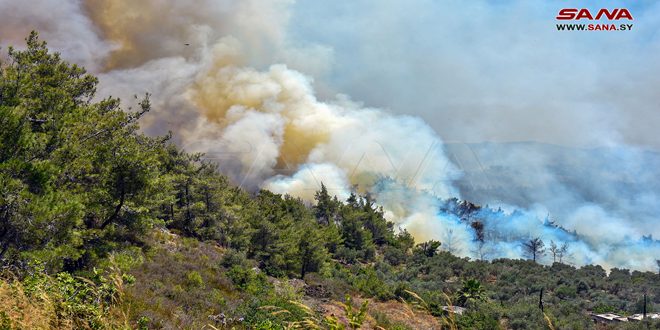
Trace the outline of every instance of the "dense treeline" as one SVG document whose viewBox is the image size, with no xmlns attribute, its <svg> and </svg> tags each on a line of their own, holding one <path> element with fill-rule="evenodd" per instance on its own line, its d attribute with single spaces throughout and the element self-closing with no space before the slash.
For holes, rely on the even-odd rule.
<svg viewBox="0 0 660 330">
<path fill-rule="evenodd" d="M 304 297 L 341 300 L 356 296 L 382 301 L 402 300 L 442 320 L 448 317 L 442 306 L 450 303 L 470 308 L 464 316 L 451 317 L 447 327 L 533 329 L 546 327 L 549 321 L 558 328 L 588 329 L 594 326 L 584 311 L 641 312 L 643 293 L 650 297 L 649 311 L 660 302 L 660 282 L 657 274 L 615 269 L 608 275 L 599 265 L 576 268 L 557 263 L 550 267 L 523 260 L 469 261 L 441 251 L 442 242 L 433 241 L 416 244 L 409 232 L 396 230 L 370 195 L 353 194 L 345 201 L 337 200 L 322 184 L 313 205 L 292 197 L 263 190 L 252 194 L 232 185 L 216 166 L 201 157 L 180 151 L 167 137 L 149 137 L 139 132 L 139 118 L 150 110 L 149 95 L 137 101 L 137 109 L 122 110 L 119 99 L 94 100 L 97 79 L 49 52 L 33 32 L 24 51 L 10 49 L 0 68 L 0 259 L 4 270 L 0 298 L 25 296 L 25 302 L 9 299 L 11 305 L 53 310 L 51 327 L 168 327 L 167 318 L 155 312 L 158 306 L 178 304 L 186 314 L 199 316 L 177 326 L 200 326 L 208 315 L 223 315 L 216 327 L 234 319 L 238 327 L 277 329 L 312 316 L 299 304 L 303 296 L 282 294 L 273 280 L 301 279 L 317 292 L 305 292 Z M 364 322 L 364 310 L 346 303 L 345 317 L 357 327 Z M 18 327 L 16 315 L 0 309 L 0 328 Z M 339 330 L 338 319 L 320 318 L 317 326 Z M 107 317 L 126 306 L 123 324 L 112 323 Z M 546 317 L 536 306 L 541 289 L 545 290 Z M 472 221 L 476 241 L 483 240 L 483 225 Z M 381 317 L 376 323 L 384 327 L 403 328 Z M 139 300 L 160 291 L 153 304 Z M 168 240 L 187 248 L 166 249 Z M 475 205 L 463 202 L 461 210 L 467 212 Z M 51 296 L 47 306 L 36 294 Z M 288 313 L 265 312 L 264 306 Z M 134 305 L 122 302 L 126 293 Z M 540 249 L 532 248 L 534 260 Z M 183 275 L 169 278 L 166 273 Z"/>
<path fill-rule="evenodd" d="M 77 270 L 87 267 L 123 242 L 137 242 L 138 236 L 153 226 L 155 219 L 153 211 L 160 201 L 167 197 L 161 193 L 163 187 L 169 184 L 160 176 L 164 169 L 162 161 L 166 156 L 166 138 L 148 138 L 139 133 L 137 121 L 149 108 L 148 97 L 141 102 L 139 111 L 127 112 L 121 110 L 117 99 L 108 99 L 92 103 L 98 80 L 79 67 L 62 62 L 57 54 L 50 54 L 34 33 L 28 40 L 28 49 L 24 51 L 9 50 L 9 60 L 2 63 L 2 79 L 0 83 L 0 237 L 0 259 L 15 266 L 32 261 L 42 262 L 50 270 Z"/>
<path fill-rule="evenodd" d="M 3 65 L 0 106 L 2 113 L 1 175 L 2 221 L 0 258 L 6 262 L 40 261 L 55 271 L 64 269 L 74 271 L 86 268 L 123 243 L 139 243 L 139 236 L 155 226 L 165 226 L 203 240 L 215 240 L 222 246 L 245 251 L 271 274 L 286 275 L 316 271 L 330 253 L 351 262 L 373 260 L 376 246 L 397 242 L 397 236 L 412 243 L 408 234 L 396 236 L 370 197 L 352 196 L 345 204 L 331 198 L 325 188 L 318 193 L 319 205 L 311 210 L 301 200 L 261 191 L 254 196 L 228 184 L 212 164 L 200 160 L 200 156 L 183 153 L 167 141 L 169 137 L 150 138 L 138 132 L 138 119 L 150 108 L 148 95 L 140 102 L 138 111 L 122 111 L 119 100 L 111 98 L 92 103 L 97 80 L 82 69 L 62 62 L 57 55 L 48 54 L 46 47 L 33 34 L 28 40 L 28 49 L 22 52 L 9 49 L 11 62 Z M 318 222 L 325 226 L 313 226 Z"/>
</svg>

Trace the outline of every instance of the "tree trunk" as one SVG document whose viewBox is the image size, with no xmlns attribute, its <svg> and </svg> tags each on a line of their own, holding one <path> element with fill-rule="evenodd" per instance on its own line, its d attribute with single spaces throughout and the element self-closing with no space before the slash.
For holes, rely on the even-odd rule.
<svg viewBox="0 0 660 330">
<path fill-rule="evenodd" d="M 120 197 L 120 200 L 113 213 L 110 217 L 109 217 L 101 224 L 100 229 L 105 229 L 105 227 L 111 223 L 116 220 L 124 204 L 125 200 L 125 193 L 123 181 L 122 180 L 122 185 Z"/>
</svg>

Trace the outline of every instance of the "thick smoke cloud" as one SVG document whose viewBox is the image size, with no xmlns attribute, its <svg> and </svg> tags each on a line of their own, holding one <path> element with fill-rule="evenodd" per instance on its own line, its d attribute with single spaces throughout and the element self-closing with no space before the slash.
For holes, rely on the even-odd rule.
<svg viewBox="0 0 660 330">
<path fill-rule="evenodd" d="M 561 225 L 601 239 L 629 237 L 639 239 L 644 235 L 660 236 L 658 223 L 660 188 L 657 152 L 660 148 L 656 132 L 660 122 L 658 89 L 660 85 L 659 49 L 660 5 L 651 1 L 583 1 L 569 5 L 564 1 L 441 1 L 391 2 L 360 0 L 334 2 L 330 5 L 304 1 L 295 7 L 291 30 L 295 38 L 320 42 L 334 47 L 336 66 L 321 78 L 324 82 L 321 96 L 345 90 L 369 104 L 385 107 L 396 113 L 411 113 L 421 117 L 447 141 L 456 142 L 446 147 L 448 156 L 466 173 L 457 185 L 464 197 L 483 204 L 510 204 L 529 209 L 543 217 L 548 214 Z M 635 17 L 633 31 L 610 33 L 562 33 L 555 29 L 557 11 L 567 6 L 591 8 L 629 8 Z M 518 145 L 478 144 L 484 141 L 503 143 L 514 141 L 535 141 L 539 144 Z M 599 228 L 620 229 L 608 232 L 592 227 L 599 222 L 605 224 Z M 657 250 L 646 253 L 657 257 Z"/>
<path fill-rule="evenodd" d="M 660 147 L 655 131 L 660 121 L 658 88 L 660 84 L 659 50 L 660 4 L 653 1 L 595 0 L 570 3 L 563 1 L 417 1 L 340 0 L 329 3 L 302 0 L 294 9 L 291 31 L 293 38 L 321 42 L 334 48 L 336 65 L 323 77 L 330 91 L 350 91 L 353 96 L 370 104 L 420 116 L 447 141 L 478 142 L 536 141 L 573 146 L 597 146 L 622 143 Z M 603 8 L 629 8 L 635 19 L 633 31 L 594 33 L 562 33 L 555 29 L 557 10 L 569 6 L 596 9 Z"/>
<path fill-rule="evenodd" d="M 50 46 L 58 50 L 67 59 L 92 70 L 98 69 L 99 63 L 98 59 L 107 55 L 113 47 L 98 34 L 99 29 L 85 13 L 79 1 L 64 1 L 38 0 L 27 2 L 3 0 L 0 3 L 0 46 L 4 49 L 10 45 L 20 46 L 24 44 L 23 39 L 33 30 L 41 31 L 43 37 L 49 41 Z"/>
<path fill-rule="evenodd" d="M 445 158 L 441 140 L 425 123 L 417 118 L 405 116 L 394 117 L 378 109 L 365 108 L 341 95 L 331 102 L 319 102 L 315 97 L 309 78 L 282 65 L 274 65 L 262 71 L 233 64 L 236 52 L 227 48 L 231 46 L 221 41 L 215 48 L 209 64 L 202 64 L 204 68 L 187 91 L 190 100 L 202 113 L 205 119 L 215 130 L 195 130 L 184 133 L 185 139 L 195 141 L 209 140 L 219 142 L 217 153 L 229 151 L 238 153 L 242 150 L 226 150 L 224 146 L 231 146 L 241 142 L 249 142 L 251 149 L 224 163 L 229 171 L 240 170 L 232 175 L 250 188 L 262 186 L 301 196 L 310 194 L 292 188 L 303 186 L 295 179 L 310 178 L 301 173 L 283 176 L 281 169 L 317 173 L 309 168 L 322 169 L 315 184 L 305 188 L 315 190 L 323 182 L 340 192 L 350 188 L 346 183 L 370 188 L 382 177 L 393 177 L 411 186 L 433 192 L 437 196 L 448 197 L 457 193 L 449 184 L 456 174 L 450 161 Z"/>
<path fill-rule="evenodd" d="M 622 97 L 638 86 L 634 83 L 613 86 L 615 80 L 626 76 L 619 66 L 632 61 L 634 52 L 623 52 L 611 71 L 604 73 L 591 60 L 566 58 L 587 46 L 575 46 L 578 36 L 562 36 L 572 41 L 545 53 L 522 45 L 538 43 L 533 38 L 548 37 L 544 23 L 521 20 L 533 28 L 522 36 L 505 17 L 544 17 L 547 6 L 535 7 L 516 1 L 506 10 L 481 3 L 450 2 L 442 8 L 435 2 L 421 2 L 415 6 L 365 1 L 337 6 L 345 15 L 331 15 L 334 11 L 308 2 L 243 0 L 239 1 L 118 1 L 102 0 L 34 1 L 29 5 L 0 0 L 1 44 L 17 44 L 34 28 L 68 59 L 84 65 L 101 78 L 100 97 L 120 96 L 128 107 L 134 102 L 133 94 L 151 93 L 154 109 L 143 121 L 144 131 L 157 135 L 173 129 L 177 142 L 187 150 L 203 152 L 237 183 L 250 190 L 264 188 L 310 200 L 322 182 L 335 194 L 344 199 L 354 188 L 371 192 L 391 220 L 414 233 L 417 240 L 437 239 L 458 255 L 474 256 L 477 248 L 468 225 L 451 212 L 441 212 L 447 197 L 461 197 L 453 183 L 460 177 L 461 158 L 449 151 L 438 134 L 461 141 L 534 139 L 571 145 L 612 144 L 629 141 L 646 142 L 644 133 L 630 137 L 622 125 L 637 125 L 618 109 L 630 105 L 639 113 L 653 114 L 649 107 L 656 95 L 648 88 L 635 90 L 638 98 Z M 660 255 L 659 243 L 640 238 L 654 230 L 647 226 L 653 212 L 654 190 L 637 192 L 629 209 L 646 209 L 646 219 L 627 230 L 620 229 L 631 223 L 624 213 L 611 212 L 622 207 L 589 202 L 549 170 L 547 155 L 519 154 L 507 159 L 503 165 L 532 164 L 519 174 L 553 187 L 559 197 L 549 200 L 549 193 L 530 195 L 520 203 L 527 211 L 480 214 L 490 238 L 489 257 L 521 257 L 520 241 L 533 236 L 572 244 L 573 262 L 652 269 L 654 256 Z M 544 61 L 545 66 L 581 65 L 580 78 L 570 79 L 529 62 Z M 575 234 L 543 224 L 549 207 L 567 205 L 560 224 Z M 447 27 L 428 40 L 425 27 L 440 22 Z M 384 108 L 389 107 L 399 115 L 358 103 L 339 91 Z M 511 44 L 514 37 L 512 55 L 497 51 L 500 44 Z M 415 13 L 420 25 L 409 25 L 405 13 Z M 658 48 L 653 38 L 637 49 Z M 343 17 L 334 22 L 316 22 L 321 17 Z M 644 77 L 642 69 L 629 74 L 635 79 Z M 605 55 L 593 54 L 597 61 L 613 60 Z M 330 35 L 316 36 L 321 25 Z M 629 42 L 625 36 L 614 36 L 613 41 Z M 607 223 L 594 232 L 593 223 Z M 308 12 L 320 9 L 330 15 Z M 496 160 L 479 166 L 497 165 Z M 349 37 L 345 31 L 360 31 Z"/>
</svg>

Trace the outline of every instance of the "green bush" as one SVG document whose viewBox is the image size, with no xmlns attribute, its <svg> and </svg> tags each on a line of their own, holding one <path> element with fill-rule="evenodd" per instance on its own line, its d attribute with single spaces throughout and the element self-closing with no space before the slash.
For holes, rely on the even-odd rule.
<svg viewBox="0 0 660 330">
<path fill-rule="evenodd" d="M 354 276 L 352 281 L 354 287 L 367 296 L 376 298 L 383 301 L 391 299 L 395 297 L 391 290 L 374 269 L 373 267 L 367 267 L 359 270 L 358 274 Z"/>
<path fill-rule="evenodd" d="M 48 323 L 57 328 L 59 324 L 69 324 L 75 328 L 96 329 L 102 329 L 111 328 L 111 324 L 115 324 L 108 320 L 111 309 L 120 304 L 124 294 L 124 277 L 115 269 L 111 272 L 94 271 L 92 278 L 77 277 L 65 272 L 61 272 L 54 276 L 46 275 L 42 268 L 37 267 L 32 273 L 21 281 L 17 279 L 8 281 L 0 280 L 0 301 L 4 302 L 0 308 L 0 321 L 3 329 L 19 329 L 27 317 L 29 322 Z M 26 311 L 32 314 L 25 315 Z"/>
<path fill-rule="evenodd" d="M 234 249 L 227 249 L 220 262 L 221 266 L 222 266 L 228 269 L 234 267 L 232 266 L 236 266 L 247 267 L 250 263 L 244 251 L 238 251 Z"/>
<path fill-rule="evenodd" d="M 404 263 L 408 257 L 405 251 L 399 248 L 388 245 L 384 247 L 383 252 L 383 257 L 390 265 L 397 266 Z"/>
<path fill-rule="evenodd" d="M 228 278 L 241 290 L 253 295 L 262 295 L 267 293 L 272 290 L 272 285 L 268 282 L 266 277 L 262 272 L 255 268 L 247 268 L 240 266 L 233 266 L 227 273 Z"/>
<path fill-rule="evenodd" d="M 561 285 L 554 292 L 557 297 L 561 299 L 571 299 L 576 297 L 577 293 L 576 294 L 576 289 L 567 285 Z"/>
<path fill-rule="evenodd" d="M 199 272 L 195 271 L 191 271 L 186 274 L 187 284 L 192 287 L 202 287 L 204 286 L 204 282 Z"/>
<path fill-rule="evenodd" d="M 491 303 L 481 302 L 476 302 L 462 315 L 456 317 L 457 324 L 460 329 L 489 330 L 494 329 L 500 329 L 499 319 L 502 317 L 502 308 Z"/>
</svg>

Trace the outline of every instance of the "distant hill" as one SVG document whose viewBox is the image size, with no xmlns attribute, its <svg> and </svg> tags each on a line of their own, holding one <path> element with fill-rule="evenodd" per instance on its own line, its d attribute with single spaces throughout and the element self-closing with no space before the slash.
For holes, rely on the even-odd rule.
<svg viewBox="0 0 660 330">
<path fill-rule="evenodd" d="M 565 147 L 556 145 L 532 142 L 517 142 L 513 143 L 481 143 L 465 144 L 451 143 L 446 145 L 446 152 L 451 160 L 464 171 L 464 175 L 454 183 L 464 199 L 483 204 L 492 203 L 502 203 L 524 207 L 529 207 L 536 203 L 543 204 L 556 214 L 560 215 L 573 205 L 588 203 L 598 204 L 607 210 L 625 218 L 644 217 L 653 217 L 657 214 L 658 208 L 653 201 L 660 191 L 660 153 L 624 147 L 611 148 L 607 147 L 588 149 Z"/>
</svg>

